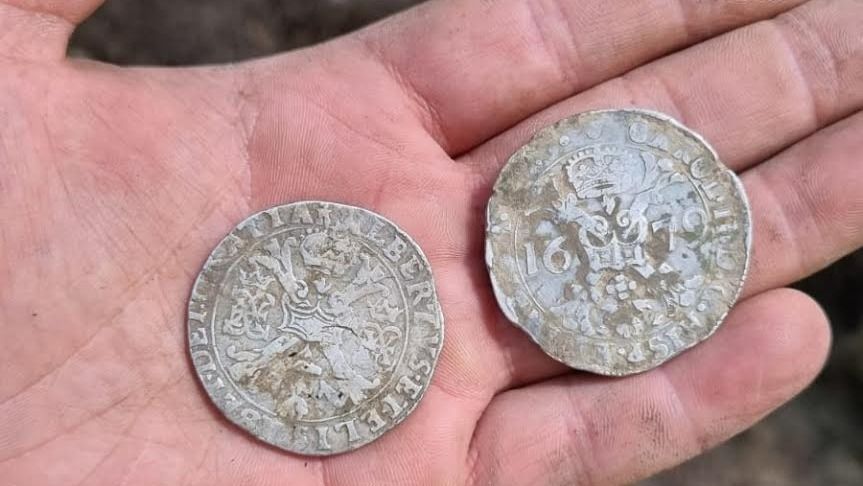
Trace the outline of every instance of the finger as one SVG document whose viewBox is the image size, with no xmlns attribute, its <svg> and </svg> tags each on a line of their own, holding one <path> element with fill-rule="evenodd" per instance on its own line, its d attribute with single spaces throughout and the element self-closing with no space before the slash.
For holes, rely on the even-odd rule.
<svg viewBox="0 0 863 486">
<path fill-rule="evenodd" d="M 75 27 L 94 11 L 105 0 L 0 0 L 0 56 L 27 59 L 62 59 L 65 55 L 68 39 Z"/>
<path fill-rule="evenodd" d="M 533 113 L 563 98 L 664 54 L 729 29 L 774 15 L 802 2 L 798 0 L 762 1 L 723 0 L 714 2 L 691 0 L 655 0 L 635 2 L 623 0 L 582 0 L 576 3 L 553 0 L 509 0 L 496 2 L 469 2 L 443 1 L 426 5 L 384 23 L 362 35 L 366 45 L 390 68 L 413 100 L 427 128 L 450 154 L 461 153 Z"/>
<path fill-rule="evenodd" d="M 704 135 L 717 151 L 725 163 L 737 170 L 750 166 L 824 126 L 844 117 L 863 107 L 863 58 L 860 54 L 863 44 L 859 26 L 863 23 L 863 3 L 853 0 L 814 0 L 772 20 L 745 27 L 662 59 L 549 108 L 479 148 L 466 158 L 480 167 L 479 184 L 483 189 L 492 183 L 502 163 L 539 128 L 577 112 L 598 108 L 635 106 L 667 112 Z"/>
<path fill-rule="evenodd" d="M 783 289 L 762 294 L 740 304 L 731 314 L 729 325 L 720 331 L 708 345 L 698 347 L 664 366 L 647 373 L 622 379 L 590 378 L 575 374 L 502 394 L 493 401 L 481 419 L 472 444 L 474 484 L 618 484 L 633 481 L 686 460 L 743 430 L 803 389 L 821 369 L 829 347 L 829 329 L 826 318 L 816 303 L 798 291 Z"/>
<path fill-rule="evenodd" d="M 863 246 L 863 165 L 860 158 L 863 153 L 863 111 L 819 132 L 771 160 L 744 173 L 743 180 L 753 211 L 754 244 L 750 275 L 744 290 L 746 296 L 768 289 L 786 285 L 812 274 L 840 258 Z"/>
</svg>

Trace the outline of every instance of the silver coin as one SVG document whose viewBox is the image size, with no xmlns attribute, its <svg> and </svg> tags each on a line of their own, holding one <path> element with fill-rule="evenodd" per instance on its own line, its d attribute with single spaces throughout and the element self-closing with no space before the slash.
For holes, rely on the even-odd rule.
<svg viewBox="0 0 863 486">
<path fill-rule="evenodd" d="M 443 317 L 434 286 L 429 263 L 416 243 L 390 221 L 364 209 L 327 202 L 300 202 L 267 209 L 244 220 L 214 249 L 195 282 L 189 303 L 188 334 L 191 357 L 199 378 L 213 402 L 229 420 L 261 440 L 288 451 L 310 455 L 338 454 L 368 444 L 405 419 L 417 406 L 430 382 L 443 342 Z"/>
<path fill-rule="evenodd" d="M 534 339 L 548 355 L 576 369 L 617 376 L 647 371 L 714 334 L 740 293 L 749 260 L 751 229 L 749 208 L 740 180 L 720 162 L 714 150 L 697 134 L 665 115 L 641 110 L 612 110 L 581 113 L 543 130 L 509 159 L 496 182 L 487 210 L 486 261 L 497 301 L 506 316 Z"/>
</svg>

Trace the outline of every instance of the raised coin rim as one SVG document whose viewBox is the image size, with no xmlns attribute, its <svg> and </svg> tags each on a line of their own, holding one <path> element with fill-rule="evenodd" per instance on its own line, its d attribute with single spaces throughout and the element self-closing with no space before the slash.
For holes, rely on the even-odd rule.
<svg viewBox="0 0 863 486">
<path fill-rule="evenodd" d="M 416 409 L 431 386 L 445 340 L 445 322 L 432 267 L 421 246 L 399 226 L 391 220 L 380 214 L 364 208 L 338 202 L 319 200 L 302 200 L 268 207 L 251 214 L 235 225 L 231 229 L 213 248 L 199 271 L 191 288 L 187 303 L 186 335 L 187 333 L 187 355 L 194 371 L 195 378 L 208 397 L 209 401 L 225 419 L 257 441 L 290 453 L 306 456 L 319 457 L 335 456 L 362 448 L 376 441 L 407 419 Z M 397 235 L 403 238 L 415 248 L 421 260 L 428 270 L 431 282 L 435 306 L 435 314 L 438 319 L 440 331 L 440 342 L 434 353 L 428 380 L 415 400 L 406 403 L 404 413 L 393 419 L 378 431 L 374 437 L 367 441 L 342 450 L 324 451 L 302 451 L 285 447 L 283 445 L 265 440 L 233 418 L 219 405 L 205 384 L 191 356 L 192 311 L 191 307 L 193 296 L 203 275 L 203 271 L 210 263 L 214 253 L 234 232 L 262 214 L 271 210 L 313 204 L 327 205 L 339 208 L 358 211 L 379 219 L 385 223 L 391 225 Z"/>
</svg>

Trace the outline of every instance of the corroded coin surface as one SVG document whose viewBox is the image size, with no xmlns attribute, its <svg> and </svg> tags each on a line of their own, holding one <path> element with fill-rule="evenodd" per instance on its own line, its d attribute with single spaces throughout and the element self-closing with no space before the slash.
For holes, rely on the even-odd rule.
<svg viewBox="0 0 863 486">
<path fill-rule="evenodd" d="M 191 357 L 200 380 L 213 402 L 231 421 L 267 443 L 294 452 L 311 455 L 327 455 L 351 450 L 369 443 L 405 419 L 414 410 L 430 382 L 442 344 L 443 320 L 428 262 L 418 246 L 394 224 L 380 216 L 359 208 L 327 202 L 301 202 L 267 209 L 243 221 L 215 248 L 196 280 L 189 303 L 188 334 Z"/>
<path fill-rule="evenodd" d="M 529 334 L 550 356 L 574 368 L 606 375 L 624 375 L 649 370 L 710 336 L 718 328 L 740 292 L 748 264 L 751 229 L 748 204 L 738 178 L 719 161 L 715 152 L 701 137 L 665 115 L 638 110 L 584 112 L 544 129 L 510 158 L 497 180 L 487 213 L 486 259 L 496 297 L 505 315 Z"/>
</svg>

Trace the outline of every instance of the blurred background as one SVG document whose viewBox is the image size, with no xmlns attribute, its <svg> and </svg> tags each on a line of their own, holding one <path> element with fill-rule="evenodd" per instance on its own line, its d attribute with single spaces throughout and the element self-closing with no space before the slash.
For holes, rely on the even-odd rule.
<svg viewBox="0 0 863 486">
<path fill-rule="evenodd" d="M 863 252 L 858 252 L 797 286 L 817 299 L 829 313 L 834 331 L 833 351 L 827 368 L 814 384 L 797 398 L 753 428 L 720 447 L 682 466 L 643 482 L 640 486 L 698 485 L 741 486 L 863 486 Z M 120 64 L 184 65 L 236 61 L 270 54 L 313 44 L 358 28 L 377 19 L 418 3 L 414 0 L 110 0 L 75 33 L 69 54 Z"/>
</svg>

